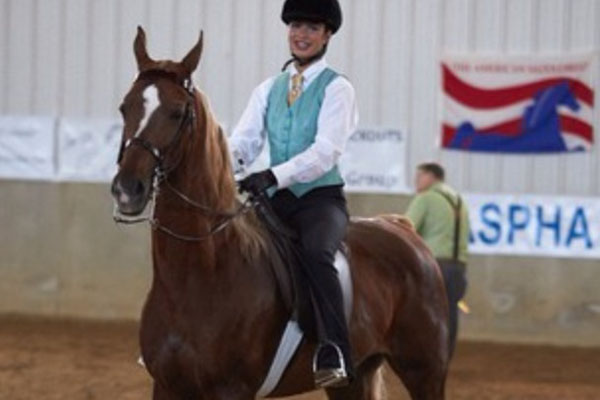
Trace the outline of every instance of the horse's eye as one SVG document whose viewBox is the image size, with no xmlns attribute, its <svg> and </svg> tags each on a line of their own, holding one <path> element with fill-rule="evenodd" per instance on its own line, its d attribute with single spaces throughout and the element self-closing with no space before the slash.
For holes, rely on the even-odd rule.
<svg viewBox="0 0 600 400">
<path fill-rule="evenodd" d="M 179 120 L 183 118 L 184 114 L 184 112 L 180 109 L 176 109 L 178 110 L 174 110 L 170 113 L 169 117 L 174 120 Z"/>
</svg>

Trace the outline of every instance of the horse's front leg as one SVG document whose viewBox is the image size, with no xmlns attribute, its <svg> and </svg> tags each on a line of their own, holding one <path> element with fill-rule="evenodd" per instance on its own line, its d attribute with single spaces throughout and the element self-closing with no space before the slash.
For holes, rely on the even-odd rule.
<svg viewBox="0 0 600 400">
<path fill-rule="evenodd" d="M 152 399 L 155 400 L 170 400 L 171 396 L 156 382 L 154 382 L 153 387 Z"/>
<path fill-rule="evenodd" d="M 152 399 L 155 400 L 198 400 L 199 398 L 197 392 L 185 391 L 181 391 L 176 393 L 170 390 L 166 389 L 155 381 L 153 387 L 153 392 Z"/>
<path fill-rule="evenodd" d="M 174 393 L 165 389 L 156 382 L 154 382 L 153 389 L 153 400 L 254 400 L 255 396 L 247 391 L 240 388 L 236 390 L 232 388 L 212 391 L 196 391 L 193 393 L 189 392 L 185 393 Z"/>
</svg>

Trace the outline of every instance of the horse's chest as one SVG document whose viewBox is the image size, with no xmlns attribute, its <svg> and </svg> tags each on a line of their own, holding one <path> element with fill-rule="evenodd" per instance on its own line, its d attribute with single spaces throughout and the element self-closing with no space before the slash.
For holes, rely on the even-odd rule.
<svg viewBox="0 0 600 400">
<path fill-rule="evenodd" d="M 176 376 L 180 377 L 185 376 L 185 371 L 193 371 L 193 360 L 196 358 L 194 349 L 185 341 L 181 335 L 173 332 L 170 332 L 162 336 L 156 337 L 152 340 L 142 343 L 143 356 L 149 371 L 155 378 L 166 382 L 171 380 Z"/>
</svg>

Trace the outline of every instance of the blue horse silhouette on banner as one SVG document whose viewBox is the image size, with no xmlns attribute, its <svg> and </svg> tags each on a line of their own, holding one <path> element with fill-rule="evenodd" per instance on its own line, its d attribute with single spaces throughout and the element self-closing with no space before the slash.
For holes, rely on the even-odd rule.
<svg viewBox="0 0 600 400">
<path fill-rule="evenodd" d="M 534 98 L 534 103 L 526 108 L 522 120 L 521 131 L 516 135 L 510 135 L 499 132 L 487 132 L 477 131 L 471 122 L 463 122 L 458 128 L 454 137 L 449 144 L 449 148 L 491 152 L 532 153 L 553 152 L 564 152 L 569 151 L 562 136 L 560 118 L 558 111 L 558 107 L 563 105 L 575 112 L 579 111 L 580 105 L 572 92 L 569 84 L 564 82 L 545 89 L 537 93 Z M 577 148 L 572 150 L 582 150 L 584 148 Z"/>
</svg>

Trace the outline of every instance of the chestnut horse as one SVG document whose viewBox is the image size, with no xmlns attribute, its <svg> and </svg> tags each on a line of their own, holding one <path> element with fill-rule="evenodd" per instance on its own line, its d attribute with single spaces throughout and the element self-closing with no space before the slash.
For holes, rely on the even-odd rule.
<svg viewBox="0 0 600 400">
<path fill-rule="evenodd" d="M 133 46 L 140 74 L 124 98 L 121 109 L 125 123 L 118 172 L 111 187 L 118 214 L 140 221 L 147 206 L 153 205 L 148 219 L 152 227 L 153 280 L 142 314 L 140 338 L 143 360 L 154 381 L 153 396 L 155 400 L 180 399 L 253 400 L 266 376 L 290 314 L 281 285 L 274 273 L 279 258 L 273 249 L 272 241 L 252 208 L 238 200 L 225 137 L 209 108 L 206 97 L 191 85 L 191 75 L 196 70 L 202 52 L 202 34 L 195 47 L 180 61 L 155 61 L 147 54 L 144 30 L 139 29 Z M 349 400 L 379 400 L 379 368 L 386 360 L 405 385 L 413 399 L 443 400 L 448 361 L 446 298 L 439 268 L 428 250 L 409 224 L 400 217 L 388 216 L 369 219 L 355 219 L 350 224 L 346 241 L 350 254 L 354 304 L 349 324 L 357 377 L 350 386 L 326 391 L 330 399 Z M 311 362 L 315 344 L 306 339 L 300 346 L 272 396 L 287 396 L 314 390 Z"/>
</svg>

